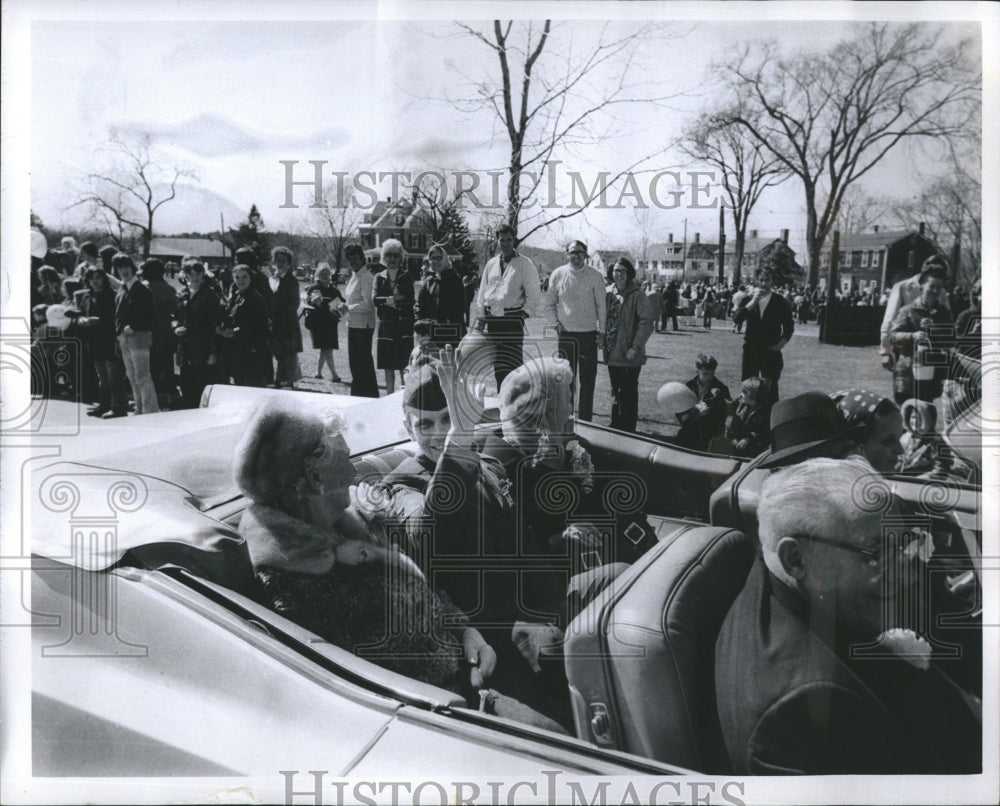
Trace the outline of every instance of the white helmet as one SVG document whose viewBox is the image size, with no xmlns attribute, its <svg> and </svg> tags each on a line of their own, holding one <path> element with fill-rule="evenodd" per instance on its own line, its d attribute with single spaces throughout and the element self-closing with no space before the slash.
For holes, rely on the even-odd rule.
<svg viewBox="0 0 1000 806">
<path fill-rule="evenodd" d="M 657 402 L 674 415 L 680 414 L 694 407 L 698 402 L 698 395 L 682 383 L 674 381 L 663 384 L 657 392 Z"/>
</svg>

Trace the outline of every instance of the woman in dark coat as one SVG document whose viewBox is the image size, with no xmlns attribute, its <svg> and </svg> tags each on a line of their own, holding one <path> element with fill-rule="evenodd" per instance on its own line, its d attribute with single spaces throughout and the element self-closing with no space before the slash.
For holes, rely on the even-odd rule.
<svg viewBox="0 0 1000 806">
<path fill-rule="evenodd" d="M 274 293 L 273 300 L 271 345 L 277 364 L 275 375 L 275 384 L 280 387 L 292 388 L 301 375 L 298 358 L 298 354 L 302 352 L 303 347 L 299 317 L 300 295 L 298 281 L 292 272 L 293 258 L 292 251 L 285 247 L 277 247 L 271 252 L 275 273 L 269 281 Z"/>
<path fill-rule="evenodd" d="M 103 269 L 89 268 L 84 276 L 89 289 L 82 298 L 77 323 L 86 335 L 89 345 L 89 352 L 98 378 L 99 390 L 98 405 L 86 411 L 89 416 L 100 417 L 111 411 L 123 415 L 127 413 L 127 402 L 124 381 L 124 367 L 116 352 L 115 315 L 115 294 L 111 289 Z"/>
<path fill-rule="evenodd" d="M 456 347 L 465 333 L 465 321 L 466 309 L 465 288 L 461 278 L 454 269 L 445 249 L 440 245 L 433 245 L 428 252 L 428 260 L 432 271 L 425 280 L 417 297 L 414 315 L 416 319 L 430 320 L 434 323 L 431 328 L 430 339 L 436 348 L 444 348 L 447 344 Z"/>
<path fill-rule="evenodd" d="M 338 328 L 341 315 L 341 305 L 346 305 L 343 295 L 331 280 L 331 270 L 324 266 L 318 270 L 316 276 L 317 282 L 306 289 L 306 300 L 308 306 L 305 317 L 305 325 L 311 334 L 313 348 L 319 351 L 315 379 L 322 379 L 322 368 L 325 363 L 330 369 L 332 382 L 340 382 L 341 378 L 336 371 L 333 351 L 339 348 Z"/>
<path fill-rule="evenodd" d="M 415 301 L 413 280 L 403 263 L 403 246 L 398 240 L 388 239 L 382 244 L 382 264 L 374 279 L 373 296 L 378 322 L 376 350 L 376 366 L 384 370 L 387 395 L 394 392 L 396 371 L 400 373 L 401 381 L 413 348 L 414 305 Z"/>
<path fill-rule="evenodd" d="M 184 408 L 198 408 L 204 387 L 213 382 L 218 362 L 218 328 L 220 321 L 220 300 L 207 279 L 204 265 L 200 261 L 194 260 L 185 263 L 182 268 L 187 285 L 187 292 L 179 297 L 177 315 L 178 325 L 174 331 L 179 340 L 178 355 L 181 368 L 180 383 Z"/>
<path fill-rule="evenodd" d="M 220 334 L 231 346 L 231 357 L 230 366 L 234 383 L 241 386 L 264 387 L 267 381 L 267 365 L 270 361 L 266 305 L 253 286 L 251 269 L 243 264 L 233 268 L 233 286 L 228 301 Z"/>
</svg>

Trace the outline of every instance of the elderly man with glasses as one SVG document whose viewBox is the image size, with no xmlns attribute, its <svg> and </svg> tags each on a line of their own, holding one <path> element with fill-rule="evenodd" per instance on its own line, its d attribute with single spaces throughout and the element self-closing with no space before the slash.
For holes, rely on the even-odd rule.
<svg viewBox="0 0 1000 806">
<path fill-rule="evenodd" d="M 735 774 L 948 774 L 980 772 L 982 765 L 981 704 L 942 673 L 928 642 L 911 631 L 900 629 L 895 619 L 899 599 L 913 583 L 919 563 L 929 557 L 930 536 L 906 527 L 882 478 L 864 460 L 815 458 L 771 475 L 762 488 L 758 514 L 762 556 L 726 617 L 716 647 L 716 693 L 721 729 Z"/>
</svg>

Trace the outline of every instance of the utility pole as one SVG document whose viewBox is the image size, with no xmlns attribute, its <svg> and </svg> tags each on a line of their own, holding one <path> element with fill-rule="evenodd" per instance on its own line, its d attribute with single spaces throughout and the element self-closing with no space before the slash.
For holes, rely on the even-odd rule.
<svg viewBox="0 0 1000 806">
<path fill-rule="evenodd" d="M 832 321 L 834 317 L 837 300 L 836 295 L 836 287 L 838 283 L 839 243 L 840 234 L 839 230 L 835 230 L 832 235 L 829 276 L 827 290 L 827 298 L 822 331 L 822 343 L 831 343 Z"/>
<path fill-rule="evenodd" d="M 685 282 L 686 272 L 687 248 L 687 220 L 685 217 L 684 222 L 683 247 L 682 254 L 682 274 L 681 278 L 682 284 Z"/>
<path fill-rule="evenodd" d="M 726 240 L 724 224 L 724 205 L 720 203 L 719 218 L 719 248 L 718 271 L 718 279 L 721 286 L 725 281 L 724 265 L 725 267 L 725 252 Z"/>
<path fill-rule="evenodd" d="M 220 211 L 220 242 L 222 246 L 222 258 L 225 260 L 226 256 L 225 231 L 224 223 L 224 219 L 222 211 Z"/>
</svg>

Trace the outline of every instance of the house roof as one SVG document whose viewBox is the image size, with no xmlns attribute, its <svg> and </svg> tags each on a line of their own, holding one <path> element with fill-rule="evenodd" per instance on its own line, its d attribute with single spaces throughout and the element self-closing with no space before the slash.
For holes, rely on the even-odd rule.
<svg viewBox="0 0 1000 806">
<path fill-rule="evenodd" d="M 221 242 L 205 238 L 153 237 L 150 243 L 150 254 L 159 256 L 180 257 L 187 255 L 192 255 L 202 258 L 223 258 L 227 257 L 225 245 Z"/>
<path fill-rule="evenodd" d="M 840 250 L 867 249 L 886 247 L 913 236 L 920 237 L 930 242 L 925 236 L 921 236 L 917 230 L 889 230 L 880 232 L 858 233 L 848 233 L 842 237 L 839 246 Z"/>
<path fill-rule="evenodd" d="M 614 261 L 622 257 L 632 260 L 631 254 L 628 250 L 622 249 L 596 249 L 591 253 L 593 258 L 599 258 L 602 262 L 606 264 L 611 261 Z"/>
</svg>

